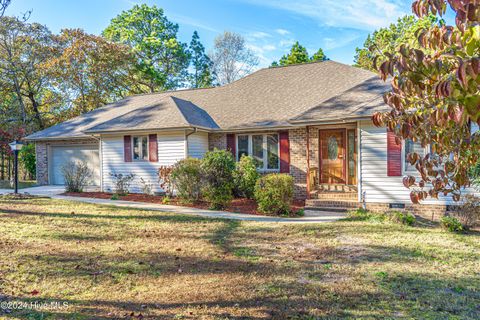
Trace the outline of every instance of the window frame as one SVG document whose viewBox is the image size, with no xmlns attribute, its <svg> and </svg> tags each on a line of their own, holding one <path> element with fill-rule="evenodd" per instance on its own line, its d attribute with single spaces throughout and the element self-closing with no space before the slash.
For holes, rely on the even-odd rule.
<svg viewBox="0 0 480 320">
<path fill-rule="evenodd" d="M 417 172 L 416 168 L 415 167 L 410 165 L 407 167 L 407 163 L 406 165 L 407 159 L 406 144 L 406 140 L 402 138 L 402 155 L 401 153 L 402 159 L 402 171 L 403 175 Z M 430 152 L 430 147 L 426 146 L 428 147 L 423 147 L 423 152 L 424 153 L 419 156 L 425 156 L 425 154 Z M 412 141 L 415 146 L 415 142 Z"/>
<path fill-rule="evenodd" d="M 257 172 L 271 173 L 275 173 L 280 172 L 280 137 L 278 132 L 268 132 L 266 133 L 243 133 L 235 135 L 235 158 L 238 163 L 239 159 L 239 153 L 238 142 L 240 136 L 248 136 L 248 146 L 247 155 L 252 156 L 253 152 L 253 136 L 261 135 L 263 140 L 262 142 L 263 158 L 263 168 L 257 168 Z M 268 169 L 268 153 L 267 136 L 269 135 L 276 135 L 277 139 L 277 149 L 278 153 L 277 158 L 278 158 L 277 165 L 277 169 Z"/>
<path fill-rule="evenodd" d="M 149 139 L 148 135 L 139 135 L 137 136 L 132 136 L 131 141 L 132 146 L 131 147 L 132 157 L 132 161 L 139 162 L 148 162 L 150 157 L 149 150 Z M 136 138 L 139 142 L 139 155 L 143 155 L 143 145 L 142 141 L 144 137 L 145 138 L 147 142 L 146 151 L 146 159 L 135 159 L 135 146 L 134 142 Z"/>
</svg>

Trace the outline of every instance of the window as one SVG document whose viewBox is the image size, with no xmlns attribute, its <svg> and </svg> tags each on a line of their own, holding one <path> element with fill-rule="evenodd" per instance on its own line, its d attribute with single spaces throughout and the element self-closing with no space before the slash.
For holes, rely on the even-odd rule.
<svg viewBox="0 0 480 320">
<path fill-rule="evenodd" d="M 406 139 L 404 142 L 404 171 L 416 171 L 416 170 L 415 166 L 412 166 L 408 160 L 408 154 L 411 153 L 415 152 L 416 153 L 421 157 L 425 156 L 427 149 L 423 147 L 422 147 L 421 143 L 417 142 L 414 142 L 414 141 L 410 139 Z"/>
<path fill-rule="evenodd" d="M 237 161 L 244 155 L 249 155 L 253 157 L 256 166 L 259 171 L 279 171 L 279 139 L 278 134 L 254 134 L 250 135 L 246 134 L 247 135 L 237 135 Z"/>
<path fill-rule="evenodd" d="M 132 140 L 133 146 L 133 159 L 135 160 L 144 161 L 148 161 L 148 137 L 146 136 L 134 136 Z"/>
</svg>

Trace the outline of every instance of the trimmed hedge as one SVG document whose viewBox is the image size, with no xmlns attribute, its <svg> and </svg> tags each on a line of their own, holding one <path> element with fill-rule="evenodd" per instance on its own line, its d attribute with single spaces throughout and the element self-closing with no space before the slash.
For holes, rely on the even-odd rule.
<svg viewBox="0 0 480 320">
<path fill-rule="evenodd" d="M 194 158 L 189 158 L 178 161 L 174 166 L 171 174 L 171 178 L 176 189 L 178 196 L 184 201 L 190 203 L 199 201 L 201 197 L 202 177 L 201 160 Z"/>
<path fill-rule="evenodd" d="M 293 198 L 294 182 L 293 177 L 287 174 L 269 174 L 260 178 L 257 182 L 255 188 L 255 198 L 258 204 L 258 210 L 261 212 L 271 214 L 290 214 L 290 205 Z"/>
<path fill-rule="evenodd" d="M 209 202 L 212 209 L 223 209 L 228 206 L 233 197 L 233 190 L 234 186 L 233 177 L 233 173 L 235 169 L 235 161 L 232 154 L 228 151 L 215 149 L 215 150 L 207 152 L 201 163 L 202 172 L 204 184 L 203 193 L 205 199 Z"/>
<path fill-rule="evenodd" d="M 236 168 L 233 174 L 234 176 L 234 191 L 237 196 L 243 197 L 251 199 L 254 197 L 255 187 L 256 183 L 260 176 L 256 168 L 254 160 L 251 156 L 245 156 L 245 155 L 241 157 L 240 161 L 236 163 Z"/>
</svg>

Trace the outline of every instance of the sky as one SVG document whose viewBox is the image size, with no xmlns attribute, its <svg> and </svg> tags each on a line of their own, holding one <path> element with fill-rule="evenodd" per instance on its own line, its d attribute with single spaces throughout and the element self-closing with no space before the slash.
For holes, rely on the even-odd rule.
<svg viewBox="0 0 480 320">
<path fill-rule="evenodd" d="M 13 0 L 5 14 L 18 16 L 31 9 L 30 21 L 38 22 L 45 25 L 55 33 L 64 28 L 81 28 L 90 33 L 99 34 L 106 28 L 113 17 L 137 4 L 145 3 L 163 8 L 168 19 L 179 24 L 179 39 L 183 42 L 189 43 L 193 32 L 197 29 L 201 40 L 208 52 L 212 47 L 216 36 L 226 30 L 240 33 L 246 39 L 247 45 L 259 58 L 259 67 L 266 67 L 289 51 L 294 41 L 298 41 L 305 46 L 311 55 L 321 47 L 329 59 L 352 65 L 356 47 L 361 47 L 368 34 L 381 27 L 387 26 L 399 17 L 411 13 L 411 0 L 225 0 L 84 0 L 80 1 L 66 0 Z"/>
</svg>

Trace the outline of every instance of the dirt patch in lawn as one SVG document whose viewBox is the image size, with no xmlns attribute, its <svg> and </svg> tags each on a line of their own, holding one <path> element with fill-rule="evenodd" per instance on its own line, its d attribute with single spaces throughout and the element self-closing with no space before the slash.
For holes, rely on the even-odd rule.
<svg viewBox="0 0 480 320">
<path fill-rule="evenodd" d="M 191 207 L 202 209 L 209 209 L 209 204 L 205 202 L 189 203 L 185 203 L 176 198 L 171 198 L 168 203 L 163 203 L 164 197 L 160 196 L 140 194 L 129 194 L 124 196 L 119 196 L 117 200 L 151 203 L 173 205 Z M 235 198 L 224 211 L 235 213 L 241 213 L 259 215 L 266 215 L 266 214 L 259 212 L 257 204 L 254 200 L 243 198 Z M 72 192 L 62 193 L 67 196 L 83 197 L 103 199 L 111 199 L 113 195 L 112 193 L 98 192 L 86 192 L 78 193 Z M 290 209 L 291 212 L 290 216 L 299 216 L 297 213 L 303 209 L 305 205 L 304 201 L 296 200 L 292 202 Z"/>
</svg>

